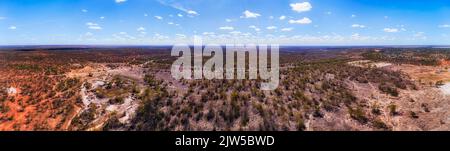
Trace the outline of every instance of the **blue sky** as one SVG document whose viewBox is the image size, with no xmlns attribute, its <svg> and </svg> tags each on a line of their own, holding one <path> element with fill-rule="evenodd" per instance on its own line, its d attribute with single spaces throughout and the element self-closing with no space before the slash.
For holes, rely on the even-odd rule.
<svg viewBox="0 0 450 151">
<path fill-rule="evenodd" d="M 32 45 L 65 44 L 146 45 L 192 43 L 194 36 L 202 37 L 204 43 L 226 44 L 231 43 L 262 43 L 298 45 L 417 45 L 450 44 L 450 0 L 434 0 L 430 1 L 420 0 L 0 0 L 0 45 L 17 45 L 28 44 Z"/>
</svg>

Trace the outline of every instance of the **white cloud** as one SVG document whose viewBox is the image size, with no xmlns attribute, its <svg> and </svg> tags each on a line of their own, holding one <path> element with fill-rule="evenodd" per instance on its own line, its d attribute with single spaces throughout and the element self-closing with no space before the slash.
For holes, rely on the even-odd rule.
<svg viewBox="0 0 450 151">
<path fill-rule="evenodd" d="M 174 34 L 179 38 L 186 38 L 187 36 L 183 34 Z"/>
<path fill-rule="evenodd" d="M 164 35 L 158 34 L 160 33 L 155 33 L 154 36 L 154 38 L 158 40 L 162 40 L 169 39 L 169 37 Z"/>
<path fill-rule="evenodd" d="M 179 2 L 171 1 L 157 0 L 159 3 L 165 6 L 168 6 L 178 10 L 182 11 L 186 13 L 192 17 L 198 15 L 199 15 L 196 11 L 189 9 L 186 8 L 182 6 L 183 5 Z"/>
<path fill-rule="evenodd" d="M 2 20 L 6 19 L 6 17 L 0 17 L 0 20 Z"/>
<path fill-rule="evenodd" d="M 355 33 L 351 35 L 351 38 L 354 39 L 360 39 L 360 37 L 361 37 L 359 33 Z"/>
<path fill-rule="evenodd" d="M 232 22 L 234 20 L 230 19 L 225 19 L 226 22 Z"/>
<path fill-rule="evenodd" d="M 98 26 L 90 26 L 87 28 L 91 29 L 96 30 L 101 30 L 102 28 Z"/>
<path fill-rule="evenodd" d="M 266 29 L 271 30 L 277 29 L 277 27 L 275 26 L 269 26 L 267 27 L 266 28 Z"/>
<path fill-rule="evenodd" d="M 376 39 L 376 37 L 366 36 L 362 36 L 358 33 L 355 33 L 351 35 L 349 40 L 348 38 L 347 40 L 356 41 L 354 40 L 361 41 L 367 41 Z"/>
<path fill-rule="evenodd" d="M 448 24 L 443 24 L 445 25 L 440 25 L 437 27 L 442 28 L 450 28 L 450 25 Z"/>
<path fill-rule="evenodd" d="M 177 14 L 178 17 L 183 17 L 183 15 L 181 14 Z"/>
<path fill-rule="evenodd" d="M 298 20 L 289 20 L 289 23 L 294 24 L 308 24 L 312 23 L 312 20 L 306 17 L 303 18 Z"/>
<path fill-rule="evenodd" d="M 357 16 L 353 14 L 352 13 L 351 18 L 355 18 Z"/>
<path fill-rule="evenodd" d="M 87 32 L 83 35 L 88 36 L 92 36 L 94 35 L 90 32 Z"/>
<path fill-rule="evenodd" d="M 87 26 L 98 26 L 98 24 L 90 22 L 86 23 Z"/>
<path fill-rule="evenodd" d="M 97 40 L 94 38 L 94 34 L 90 32 L 87 32 L 79 36 L 79 40 L 84 41 L 93 41 Z"/>
<path fill-rule="evenodd" d="M 175 23 L 172 22 L 168 22 L 169 25 L 173 25 Z"/>
<path fill-rule="evenodd" d="M 215 35 L 215 33 L 213 32 L 204 32 L 201 34 L 206 35 Z"/>
<path fill-rule="evenodd" d="M 285 28 L 281 29 L 281 31 L 292 31 L 294 29 L 292 28 Z"/>
<path fill-rule="evenodd" d="M 355 24 L 351 25 L 351 27 L 356 28 L 365 28 L 367 26 L 359 24 L 358 24 Z"/>
<path fill-rule="evenodd" d="M 86 22 L 86 27 L 87 25 L 89 29 L 97 30 L 101 30 L 103 28 L 101 27 L 96 23 L 88 22 L 87 24 Z"/>
<path fill-rule="evenodd" d="M 116 3 L 122 3 L 128 1 L 126 0 L 115 0 Z"/>
<path fill-rule="evenodd" d="M 135 37 L 130 35 L 129 36 L 127 32 L 120 32 L 117 34 L 113 34 L 113 36 L 115 39 L 122 40 L 134 40 L 137 38 Z"/>
<path fill-rule="evenodd" d="M 240 34 L 242 33 L 239 31 L 232 31 L 228 33 L 235 35 Z"/>
<path fill-rule="evenodd" d="M 257 27 L 253 25 L 249 26 L 249 28 L 253 29 L 258 32 L 259 30 L 260 32 L 260 28 Z"/>
<path fill-rule="evenodd" d="M 422 32 L 418 32 L 413 35 L 415 37 L 421 37 L 426 33 Z"/>
<path fill-rule="evenodd" d="M 187 13 L 191 15 L 199 15 L 196 11 L 190 10 L 188 10 Z"/>
<path fill-rule="evenodd" d="M 291 7 L 293 11 L 300 12 L 298 13 L 303 12 L 310 11 L 312 9 L 312 5 L 308 2 L 304 2 L 300 3 L 294 3 L 290 4 Z"/>
<path fill-rule="evenodd" d="M 16 26 L 10 26 L 9 29 L 14 30 L 18 29 L 17 28 Z"/>
<path fill-rule="evenodd" d="M 160 16 L 154 16 L 156 19 L 161 20 L 164 18 Z"/>
<path fill-rule="evenodd" d="M 384 32 L 395 33 L 399 31 L 397 28 L 384 28 L 383 30 Z"/>
<path fill-rule="evenodd" d="M 279 19 L 282 20 L 286 19 L 286 16 L 280 16 Z"/>
<path fill-rule="evenodd" d="M 143 27 L 139 27 L 138 29 L 137 27 L 137 31 L 143 31 L 147 30 Z"/>
<path fill-rule="evenodd" d="M 234 28 L 230 26 L 223 26 L 225 27 L 221 27 L 218 29 L 223 30 L 234 30 Z"/>
<path fill-rule="evenodd" d="M 327 11 L 326 13 L 325 11 L 325 14 L 330 15 L 333 13 L 331 11 Z"/>
<path fill-rule="evenodd" d="M 253 35 L 250 33 L 243 33 L 240 35 L 248 37 Z"/>
<path fill-rule="evenodd" d="M 89 11 L 85 9 L 80 10 L 84 13 L 87 13 Z"/>
<path fill-rule="evenodd" d="M 422 40 L 426 40 L 427 38 L 427 37 L 424 32 L 416 32 L 415 34 L 414 32 L 413 39 L 414 40 L 418 39 Z"/>
<path fill-rule="evenodd" d="M 247 10 L 242 13 L 245 15 L 240 17 L 243 18 L 256 18 L 262 16 L 260 14 L 253 12 L 252 12 L 248 10 Z"/>
</svg>

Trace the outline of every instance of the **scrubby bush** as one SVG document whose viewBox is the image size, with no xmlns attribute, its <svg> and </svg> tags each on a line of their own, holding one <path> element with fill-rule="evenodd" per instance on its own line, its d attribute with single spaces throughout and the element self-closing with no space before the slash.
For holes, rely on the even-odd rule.
<svg viewBox="0 0 450 151">
<path fill-rule="evenodd" d="M 388 130 L 389 128 L 384 122 L 379 119 L 375 119 L 372 123 L 373 126 L 378 129 L 384 130 Z"/>
<path fill-rule="evenodd" d="M 390 83 L 383 82 L 383 84 L 382 82 L 379 86 L 379 90 L 380 90 L 385 93 L 392 95 L 390 96 L 398 97 L 399 93 L 396 87 L 394 87 L 396 86 Z"/>
<path fill-rule="evenodd" d="M 409 117 L 412 118 L 416 119 L 419 118 L 419 117 L 416 112 L 410 111 L 409 112 Z"/>
<path fill-rule="evenodd" d="M 358 108 L 354 109 L 350 107 L 349 106 L 349 110 L 348 111 L 350 115 L 350 117 L 354 119 L 363 124 L 367 123 L 368 121 L 368 119 L 365 114 L 362 108 L 360 107 L 356 107 Z"/>
<path fill-rule="evenodd" d="M 124 102 L 124 98 L 120 96 L 116 97 L 112 99 L 109 100 L 109 103 L 112 104 L 123 104 Z"/>
<path fill-rule="evenodd" d="M 398 114 L 397 109 L 397 105 L 393 104 L 390 104 L 388 107 L 390 115 L 394 116 Z"/>
</svg>

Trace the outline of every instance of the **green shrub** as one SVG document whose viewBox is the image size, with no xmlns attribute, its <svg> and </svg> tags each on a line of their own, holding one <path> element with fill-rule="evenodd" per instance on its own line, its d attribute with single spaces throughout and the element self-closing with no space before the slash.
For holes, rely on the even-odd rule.
<svg viewBox="0 0 450 151">
<path fill-rule="evenodd" d="M 210 121 L 215 117 L 215 113 L 213 109 L 210 109 L 208 112 L 206 117 L 208 121 Z"/>
<path fill-rule="evenodd" d="M 390 96 L 398 97 L 399 93 L 396 87 L 394 87 L 396 86 L 390 83 L 384 83 L 386 82 L 382 83 L 379 86 L 379 90 L 383 92 L 392 95 Z"/>
<path fill-rule="evenodd" d="M 109 100 L 109 103 L 112 104 L 123 104 L 124 102 L 124 98 L 119 96 L 120 97 L 116 97 L 114 98 Z"/>
<path fill-rule="evenodd" d="M 397 106 L 394 104 L 390 104 L 388 107 L 390 115 L 394 116 L 398 114 L 397 110 Z"/>
<path fill-rule="evenodd" d="M 363 124 L 367 123 L 368 121 L 368 119 L 365 114 L 362 108 L 360 107 L 356 107 L 358 108 L 354 109 L 350 107 L 349 108 L 349 113 L 351 117 L 352 118 Z"/>
<path fill-rule="evenodd" d="M 437 81 L 435 85 L 437 86 L 435 87 L 439 87 L 444 85 L 444 81 L 440 80 L 438 81 Z"/>
<path fill-rule="evenodd" d="M 248 109 L 242 109 L 241 112 L 242 112 L 241 115 L 241 126 L 246 126 L 248 124 L 249 120 L 249 116 L 247 110 Z"/>
<path fill-rule="evenodd" d="M 409 117 L 412 118 L 416 119 L 420 117 L 414 112 L 412 111 L 409 112 Z"/>
<path fill-rule="evenodd" d="M 304 121 L 303 118 L 298 118 L 297 121 L 297 130 L 300 131 L 305 131 L 306 130 L 306 126 Z"/>
<path fill-rule="evenodd" d="M 373 105 L 371 110 L 372 114 L 376 115 L 380 115 L 381 114 L 381 110 L 380 110 L 378 105 L 376 104 L 374 105 Z"/>
<path fill-rule="evenodd" d="M 385 130 L 389 130 L 389 128 L 384 122 L 379 119 L 377 119 L 372 122 L 372 123 L 375 128 Z"/>
</svg>

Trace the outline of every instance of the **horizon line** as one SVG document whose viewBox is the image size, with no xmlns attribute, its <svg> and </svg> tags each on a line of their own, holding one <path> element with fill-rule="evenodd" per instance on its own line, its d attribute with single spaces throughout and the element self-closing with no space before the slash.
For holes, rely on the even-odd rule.
<svg viewBox="0 0 450 151">
<path fill-rule="evenodd" d="M 2 47 L 57 47 L 160 47 L 165 46 L 163 47 L 178 45 L 176 44 L 152 44 L 146 45 L 124 44 L 25 44 L 23 45 L 0 45 L 0 49 Z M 353 44 L 345 45 L 312 45 L 290 44 L 277 44 L 281 47 L 394 47 L 398 46 L 419 47 L 450 47 L 450 44 L 384 44 L 364 45 L 351 45 Z M 216 44 L 220 46 L 225 46 L 229 44 Z M 189 46 L 194 46 L 196 45 L 190 44 L 186 44 Z M 201 46 L 205 46 L 209 44 L 204 44 Z M 236 44 L 239 45 L 247 45 L 245 44 Z M 265 44 L 268 45 L 275 45 L 273 44 Z M 258 47 L 258 44 L 254 44 L 257 45 Z M 230 44 L 233 45 L 235 44 Z"/>
</svg>

